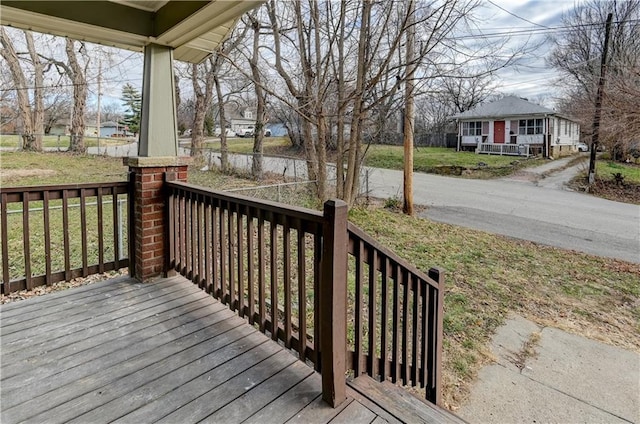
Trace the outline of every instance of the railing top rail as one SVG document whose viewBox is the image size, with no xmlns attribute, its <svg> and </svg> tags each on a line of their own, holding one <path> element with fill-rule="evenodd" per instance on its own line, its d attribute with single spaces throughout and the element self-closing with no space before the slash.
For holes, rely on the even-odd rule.
<svg viewBox="0 0 640 424">
<path fill-rule="evenodd" d="M 128 193 L 129 181 L 119 181 L 117 182 L 105 182 L 76 184 L 33 186 L 4 187 L 0 188 L 0 195 L 5 195 L 6 203 L 15 203 L 24 202 L 23 196 L 26 192 L 29 201 L 36 201 L 43 200 L 43 193 L 49 193 L 49 199 L 52 200 L 63 198 L 62 192 L 66 192 L 69 198 L 80 197 L 81 190 L 86 190 L 86 195 L 93 196 L 97 194 L 98 190 L 104 193 L 106 191 L 111 193 L 120 194 Z"/>
<path fill-rule="evenodd" d="M 114 182 L 96 182 L 92 183 L 70 184 L 50 185 L 28 186 L 0 187 L 0 193 L 19 193 L 32 192 L 53 191 L 93 188 L 123 187 L 127 187 L 129 183 L 128 181 L 118 181 Z"/>
<path fill-rule="evenodd" d="M 317 223 L 324 223 L 323 213 L 305 208 L 292 206 L 266 200 L 257 200 L 254 198 L 233 193 L 218 191 L 187 183 L 175 181 L 166 181 L 166 187 L 184 190 L 204 196 L 210 196 L 223 201 L 236 203 L 242 205 L 289 216 Z"/>
<path fill-rule="evenodd" d="M 383 246 L 364 231 L 354 224 L 348 221 L 348 226 L 349 238 L 353 235 L 373 247 L 398 265 L 406 269 L 421 280 L 423 280 L 435 288 L 439 288 L 439 284 L 427 275 L 389 249 Z"/>
</svg>

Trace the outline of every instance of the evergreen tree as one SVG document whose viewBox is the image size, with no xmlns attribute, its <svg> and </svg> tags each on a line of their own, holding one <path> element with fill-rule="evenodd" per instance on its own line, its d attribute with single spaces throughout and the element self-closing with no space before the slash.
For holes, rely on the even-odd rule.
<svg viewBox="0 0 640 424">
<path fill-rule="evenodd" d="M 121 99 L 125 108 L 125 114 L 121 124 L 127 126 L 129 131 L 137 134 L 139 132 L 141 116 L 141 107 L 142 97 L 140 92 L 135 87 L 128 83 L 123 86 Z"/>
</svg>

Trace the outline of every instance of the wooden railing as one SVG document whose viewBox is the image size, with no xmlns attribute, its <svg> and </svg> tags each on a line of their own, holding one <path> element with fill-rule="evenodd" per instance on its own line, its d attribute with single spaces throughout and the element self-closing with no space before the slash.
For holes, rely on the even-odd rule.
<svg viewBox="0 0 640 424">
<path fill-rule="evenodd" d="M 515 144 L 491 143 L 479 143 L 477 149 L 477 153 L 496 154 L 501 155 L 530 156 L 530 150 L 528 144 L 523 144 L 519 145 Z"/>
<path fill-rule="evenodd" d="M 382 381 L 389 379 L 394 383 L 425 388 L 427 400 L 438 404 L 441 398 L 441 372 L 443 321 L 443 274 L 436 268 L 430 269 L 428 276 L 380 244 L 355 225 L 349 222 L 349 253 L 352 257 L 350 263 L 354 277 L 353 289 L 348 296 L 352 301 L 349 308 L 349 319 L 353 324 L 353 350 L 349 350 L 348 367 L 356 376 L 365 374 Z"/>
<path fill-rule="evenodd" d="M 170 180 L 166 185 L 168 197 L 168 269 L 176 270 L 227 305 L 262 331 L 297 353 L 301 360 L 310 362 L 322 373 L 324 398 L 331 404 L 339 403 L 344 394 L 345 371 L 351 371 L 354 376 L 366 374 L 378 379 L 389 379 L 400 384 L 426 387 L 426 398 L 437 404 L 440 398 L 440 369 L 442 344 L 442 275 L 434 268 L 428 277 L 376 242 L 355 226 L 347 223 L 347 206 L 339 201 L 326 202 L 323 213 L 206 189 Z"/>
<path fill-rule="evenodd" d="M 321 213 L 227 193 L 212 191 L 180 182 L 167 182 L 169 227 L 168 269 L 174 269 L 210 293 L 275 340 L 281 340 L 285 346 L 297 352 L 302 360 L 308 359 L 319 367 L 318 352 L 313 343 L 319 324 L 318 305 L 319 297 L 314 295 L 319 290 L 322 237 L 324 218 Z"/>
<path fill-rule="evenodd" d="M 114 182 L 52 186 L 0 188 L 1 209 L 2 279 L 0 290 L 4 294 L 39 286 L 118 269 L 128 266 L 128 208 L 129 182 Z"/>
</svg>

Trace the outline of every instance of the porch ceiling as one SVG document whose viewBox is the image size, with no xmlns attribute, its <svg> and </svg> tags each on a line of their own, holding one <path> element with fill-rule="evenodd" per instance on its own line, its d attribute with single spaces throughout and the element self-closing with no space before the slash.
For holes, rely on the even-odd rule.
<svg viewBox="0 0 640 424">
<path fill-rule="evenodd" d="M 25 1 L 3 0 L 0 4 L 0 23 L 4 25 L 137 51 L 142 51 L 145 45 L 153 43 L 174 48 L 174 59 L 188 62 L 197 63 L 204 59 L 223 41 L 241 15 L 261 4 L 265 0 L 225 0 L 191 1 L 161 0 L 157 1 L 125 0 L 91 1 Z"/>
</svg>

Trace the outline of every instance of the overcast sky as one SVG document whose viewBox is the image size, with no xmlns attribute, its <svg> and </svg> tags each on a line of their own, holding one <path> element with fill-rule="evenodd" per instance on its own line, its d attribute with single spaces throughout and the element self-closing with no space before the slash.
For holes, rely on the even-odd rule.
<svg viewBox="0 0 640 424">
<path fill-rule="evenodd" d="M 558 28 L 562 26 L 561 18 L 563 14 L 573 9 L 578 0 L 482 0 L 483 3 L 480 12 L 486 28 L 482 28 L 482 33 L 491 35 L 506 32 L 512 32 L 510 46 L 529 41 L 533 46 L 537 43 L 543 43 L 536 51 L 530 54 L 516 67 L 498 71 L 498 90 L 504 93 L 514 94 L 536 100 L 544 98 L 545 106 L 552 106 L 558 94 L 559 83 L 556 81 L 557 73 L 546 65 L 545 59 L 551 48 L 547 38 L 550 34 L 558 34 Z"/>
</svg>

